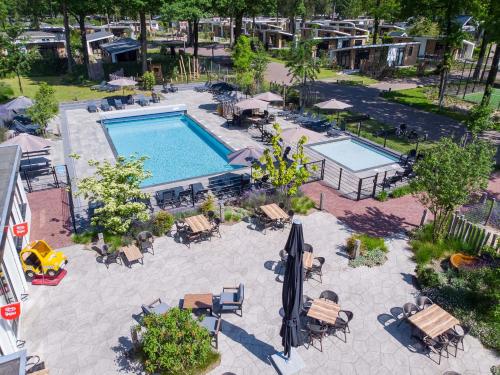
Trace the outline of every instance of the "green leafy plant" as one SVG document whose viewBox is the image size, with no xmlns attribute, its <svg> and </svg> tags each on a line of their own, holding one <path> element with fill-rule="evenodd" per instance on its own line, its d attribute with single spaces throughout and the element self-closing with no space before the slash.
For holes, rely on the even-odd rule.
<svg viewBox="0 0 500 375">
<path fill-rule="evenodd" d="M 402 197 L 406 195 L 412 194 L 414 192 L 413 188 L 409 185 L 406 185 L 398 187 L 391 191 L 390 196 L 393 198 L 398 198 Z"/>
<path fill-rule="evenodd" d="M 172 228 L 175 219 L 173 215 L 166 211 L 161 211 L 155 214 L 153 218 L 152 223 L 153 234 L 156 236 L 162 236 Z"/>
<path fill-rule="evenodd" d="M 416 270 L 416 275 L 419 281 L 421 286 L 425 288 L 433 288 L 438 287 L 442 285 L 442 281 L 438 273 L 431 267 L 417 265 Z"/>
<path fill-rule="evenodd" d="M 76 233 L 71 236 L 72 241 L 77 244 L 90 244 L 93 240 L 95 237 L 95 232 L 93 231 L 87 231 L 80 233 Z"/>
<path fill-rule="evenodd" d="M 469 115 L 465 122 L 466 127 L 471 133 L 474 139 L 482 132 L 491 128 L 493 124 L 492 117 L 493 109 L 486 105 L 478 104 L 473 107 L 469 112 Z"/>
<path fill-rule="evenodd" d="M 307 196 L 303 195 L 305 196 L 300 196 L 292 197 L 291 200 L 291 206 L 293 211 L 298 214 L 302 214 L 304 215 L 308 213 L 310 209 L 311 209 L 315 207 L 315 203 L 312 199 Z"/>
<path fill-rule="evenodd" d="M 14 94 L 12 87 L 6 83 L 2 82 L 0 82 L 0 103 L 2 103 L 10 99 Z"/>
<path fill-rule="evenodd" d="M 374 198 L 377 200 L 383 202 L 388 200 L 389 198 L 389 193 L 388 195 L 387 191 L 382 191 Z"/>
<path fill-rule="evenodd" d="M 204 202 L 200 205 L 200 210 L 205 214 L 209 212 L 210 211 L 215 211 L 215 197 L 213 194 L 209 193 L 206 198 Z"/>
<path fill-rule="evenodd" d="M 238 222 L 240 221 L 244 218 L 249 216 L 250 212 L 244 208 L 238 207 L 226 207 L 224 211 L 224 221 L 229 222 Z"/>
<path fill-rule="evenodd" d="M 346 244 L 347 249 L 350 251 L 354 250 L 356 240 L 361 240 L 361 245 L 360 250 L 362 255 L 368 252 L 375 250 L 380 250 L 384 252 L 388 252 L 387 246 L 383 238 L 379 237 L 375 237 L 364 234 L 353 234 L 347 239 Z"/>
<path fill-rule="evenodd" d="M 57 101 L 55 97 L 55 89 L 44 82 L 40 83 L 39 88 L 35 96 L 34 104 L 26 111 L 33 122 L 39 124 L 41 129 L 41 132 L 44 133 L 49 121 L 57 115 L 59 107 Z"/>
<path fill-rule="evenodd" d="M 147 71 L 142 75 L 142 82 L 144 90 L 152 90 L 154 86 L 156 83 L 155 77 L 153 72 Z"/>
<path fill-rule="evenodd" d="M 379 249 L 366 252 L 364 255 L 361 255 L 354 259 L 349 260 L 349 266 L 354 268 L 362 266 L 372 267 L 384 264 L 387 259 L 385 252 Z"/>
<path fill-rule="evenodd" d="M 145 316 L 143 321 L 144 331 L 141 340 L 141 348 L 145 369 L 148 373 L 169 374 L 177 375 L 194 374 L 205 369 L 219 359 L 219 355 L 212 350 L 209 332 L 193 318 L 190 310 L 174 308 L 165 314 L 152 314 Z"/>
<path fill-rule="evenodd" d="M 149 195 L 142 192 L 140 187 L 142 182 L 151 176 L 151 172 L 143 170 L 146 157 L 137 157 L 133 156 L 128 159 L 120 156 L 116 158 L 116 163 L 112 164 L 108 161 L 101 162 L 90 160 L 88 165 L 96 169 L 94 176 L 86 177 L 79 181 L 77 194 L 92 202 L 99 203 L 91 220 L 93 226 L 101 226 L 111 234 L 123 234 L 128 230 L 133 220 L 146 221 L 150 218 L 146 205 L 138 200 L 148 199 Z"/>
</svg>

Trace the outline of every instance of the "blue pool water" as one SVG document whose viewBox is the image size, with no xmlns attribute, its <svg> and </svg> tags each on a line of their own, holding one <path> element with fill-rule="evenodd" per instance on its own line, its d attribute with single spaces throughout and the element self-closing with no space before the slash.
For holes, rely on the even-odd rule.
<svg viewBox="0 0 500 375">
<path fill-rule="evenodd" d="M 395 163 L 399 161 L 397 157 L 362 142 L 360 142 L 354 139 L 346 139 L 344 140 L 334 141 L 311 146 L 312 149 L 320 153 L 326 157 L 347 168 L 355 172 L 374 168 Z"/>
<path fill-rule="evenodd" d="M 104 120 L 104 124 L 112 141 L 118 155 L 128 157 L 134 154 L 140 156 L 144 155 L 150 157 L 145 163 L 145 168 L 152 172 L 153 176 L 144 182 L 142 186 L 147 186 L 222 172 L 239 168 L 228 164 L 227 156 L 231 151 L 194 121 L 190 118 L 178 112 Z"/>
</svg>

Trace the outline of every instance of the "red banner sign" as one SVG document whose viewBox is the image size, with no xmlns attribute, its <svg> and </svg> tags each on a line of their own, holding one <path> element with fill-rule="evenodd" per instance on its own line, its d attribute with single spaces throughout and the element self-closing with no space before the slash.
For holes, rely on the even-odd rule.
<svg viewBox="0 0 500 375">
<path fill-rule="evenodd" d="M 0 314 L 3 319 L 8 320 L 13 320 L 19 318 L 19 317 L 21 313 L 21 304 L 20 302 L 16 302 L 11 304 L 0 307 Z"/>
<path fill-rule="evenodd" d="M 22 222 L 24 223 L 20 223 L 13 226 L 13 231 L 14 235 L 18 237 L 22 237 L 28 234 L 28 223 L 26 222 Z"/>
</svg>

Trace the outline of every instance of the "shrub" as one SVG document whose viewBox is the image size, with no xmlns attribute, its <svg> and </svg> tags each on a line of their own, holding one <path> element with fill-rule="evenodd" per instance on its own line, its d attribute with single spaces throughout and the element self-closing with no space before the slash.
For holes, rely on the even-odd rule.
<svg viewBox="0 0 500 375">
<path fill-rule="evenodd" d="M 365 255 L 367 253 L 375 250 L 379 250 L 387 253 L 388 249 L 383 238 L 378 237 L 374 237 L 364 234 L 354 234 L 347 239 L 346 246 L 349 252 L 353 252 L 355 244 L 355 240 L 361 240 L 361 255 Z"/>
<path fill-rule="evenodd" d="M 299 197 L 295 197 L 291 198 L 291 205 L 292 209 L 295 213 L 302 214 L 307 214 L 309 210 L 315 207 L 315 203 L 312 199 L 307 196 L 301 196 Z"/>
<path fill-rule="evenodd" d="M 388 195 L 387 191 L 381 191 L 376 197 L 375 199 L 379 201 L 383 202 L 388 200 Z"/>
<path fill-rule="evenodd" d="M 417 266 L 416 269 L 416 275 L 422 287 L 427 288 L 433 288 L 437 287 L 441 285 L 439 274 L 433 269 L 429 267 Z"/>
<path fill-rule="evenodd" d="M 403 196 L 411 194 L 413 191 L 413 190 L 410 185 L 405 185 L 395 188 L 390 194 L 392 198 L 399 198 Z"/>
<path fill-rule="evenodd" d="M 156 82 L 155 81 L 155 77 L 153 73 L 148 71 L 144 73 L 142 77 L 142 81 L 144 90 L 152 90 Z"/>
<path fill-rule="evenodd" d="M 3 82 L 0 82 L 0 103 L 2 103 L 10 99 L 14 94 L 13 89 L 7 84 Z"/>
<path fill-rule="evenodd" d="M 376 249 L 371 251 L 367 251 L 364 255 L 359 256 L 356 258 L 349 261 L 349 265 L 354 268 L 362 266 L 372 267 L 378 265 L 384 264 L 387 259 L 385 252 L 380 249 Z"/>
<path fill-rule="evenodd" d="M 224 213 L 224 220 L 227 222 L 237 222 L 241 221 L 244 217 L 248 217 L 250 213 L 249 212 L 249 211 L 243 208 L 235 207 L 226 207 Z"/>
<path fill-rule="evenodd" d="M 145 370 L 149 373 L 174 374 L 194 374 L 206 368 L 218 359 L 218 354 L 213 352 L 211 346 L 211 339 L 207 330 L 201 326 L 191 315 L 191 311 L 174 308 L 164 315 L 152 314 L 144 317 L 143 323 L 145 331 L 142 336 L 141 343 L 141 349 L 143 356 Z"/>
<path fill-rule="evenodd" d="M 80 233 L 76 233 L 71 236 L 72 241 L 77 244 L 90 244 L 96 236 L 96 233 L 93 231 L 85 231 L 87 232 Z"/>
<path fill-rule="evenodd" d="M 166 211 L 159 211 L 153 218 L 153 226 L 152 224 L 153 234 L 156 236 L 162 236 L 172 228 L 174 221 L 174 216 L 168 212 Z"/>
<path fill-rule="evenodd" d="M 209 193 L 207 196 L 207 197 L 204 202 L 200 205 L 200 210 L 205 214 L 210 211 L 215 211 L 215 198 L 213 194 Z"/>
</svg>

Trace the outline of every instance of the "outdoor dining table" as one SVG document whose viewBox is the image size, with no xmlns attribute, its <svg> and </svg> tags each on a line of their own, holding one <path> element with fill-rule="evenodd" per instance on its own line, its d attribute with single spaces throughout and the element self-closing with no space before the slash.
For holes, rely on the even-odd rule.
<svg viewBox="0 0 500 375">
<path fill-rule="evenodd" d="M 213 293 L 199 293 L 197 294 L 185 294 L 183 302 L 183 308 L 188 309 L 205 309 L 209 310 L 211 316 L 213 307 Z"/>
<path fill-rule="evenodd" d="M 313 299 L 311 306 L 308 311 L 307 316 L 317 319 L 325 323 L 333 325 L 335 324 L 341 307 L 337 304 L 331 301 L 323 299 Z"/>
<path fill-rule="evenodd" d="M 186 224 L 190 227 L 193 233 L 198 233 L 209 230 L 213 227 L 204 215 L 195 215 L 197 216 L 192 216 L 187 218 L 184 220 Z"/>
<path fill-rule="evenodd" d="M 277 204 L 274 203 L 266 205 L 260 206 L 260 208 L 264 213 L 267 216 L 272 220 L 277 220 L 288 219 L 289 217 L 287 213 L 280 208 Z"/>
<path fill-rule="evenodd" d="M 435 338 L 461 322 L 453 316 L 436 304 L 434 304 L 424 309 L 409 317 L 409 321 L 426 335 L 431 338 Z"/>
<path fill-rule="evenodd" d="M 143 254 L 138 247 L 132 244 L 122 248 L 121 251 L 124 255 L 127 261 L 129 267 L 130 267 L 132 262 L 136 262 L 137 261 L 141 262 L 142 265 L 143 263 Z"/>
</svg>

